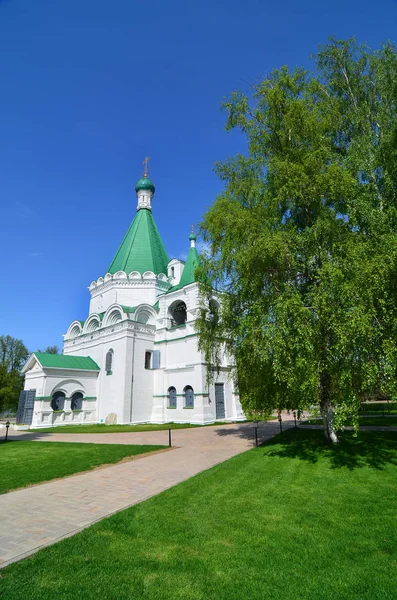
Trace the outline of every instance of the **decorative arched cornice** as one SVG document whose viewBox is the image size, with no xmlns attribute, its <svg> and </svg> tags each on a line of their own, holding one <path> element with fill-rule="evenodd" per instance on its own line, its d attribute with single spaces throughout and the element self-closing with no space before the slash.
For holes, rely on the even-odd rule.
<svg viewBox="0 0 397 600">
<path fill-rule="evenodd" d="M 113 279 L 116 280 L 124 280 L 128 279 L 128 278 L 127 274 L 123 271 L 118 271 L 113 275 Z"/>
<path fill-rule="evenodd" d="M 147 304 L 141 304 L 136 308 L 135 315 L 135 321 L 141 324 L 155 325 L 157 315 L 155 309 L 151 305 Z"/>
<path fill-rule="evenodd" d="M 97 280 L 92 282 L 89 287 L 89 290 L 92 291 L 106 284 L 113 282 L 124 282 L 128 284 L 130 282 L 135 284 L 138 282 L 143 280 L 148 281 L 158 281 L 167 284 L 169 283 L 169 279 L 167 275 L 163 273 L 157 275 L 151 271 L 147 271 L 142 274 L 137 271 L 133 271 L 128 274 L 123 271 L 119 271 L 114 274 L 107 273 L 104 277 L 99 277 Z"/>
<path fill-rule="evenodd" d="M 142 278 L 142 274 L 137 271 L 131 271 L 133 272 L 129 273 L 128 278 L 131 280 L 141 280 Z"/>
<path fill-rule="evenodd" d="M 151 271 L 145 271 L 147 272 L 143 273 L 143 276 L 142 276 L 144 280 L 154 280 L 156 279 L 156 275 Z"/>
<path fill-rule="evenodd" d="M 81 322 L 77 320 L 76 320 L 71 323 L 71 324 L 68 329 L 64 339 L 72 339 L 78 337 L 82 332 L 83 328 Z"/>
<path fill-rule="evenodd" d="M 106 327 L 117 323 L 123 320 L 127 319 L 127 315 L 125 314 L 121 305 L 116 303 L 108 307 L 103 318 L 102 327 Z"/>
<path fill-rule="evenodd" d="M 83 329 L 83 333 L 89 333 L 95 331 L 101 327 L 101 319 L 99 314 L 95 313 L 89 316 L 84 325 Z"/>
</svg>

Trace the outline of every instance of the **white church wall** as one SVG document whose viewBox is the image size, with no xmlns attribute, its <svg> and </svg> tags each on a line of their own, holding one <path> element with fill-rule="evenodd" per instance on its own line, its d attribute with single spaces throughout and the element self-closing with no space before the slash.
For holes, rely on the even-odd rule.
<svg viewBox="0 0 397 600">
<path fill-rule="evenodd" d="M 96 312 L 100 313 L 104 312 L 113 304 L 117 303 L 126 306 L 137 306 L 142 303 L 155 304 L 159 294 L 163 294 L 170 286 L 165 276 L 161 276 L 157 277 L 148 272 L 142 276 L 138 273 L 134 281 L 132 274 L 129 276 L 125 275 L 126 279 L 116 280 L 112 279 L 94 287 L 90 287 L 91 297 L 89 309 L 89 314 Z"/>
<path fill-rule="evenodd" d="M 137 423 L 147 422 L 151 420 L 154 374 L 154 369 L 145 369 L 145 352 L 153 353 L 154 348 L 153 343 L 155 335 L 149 336 L 138 333 L 135 339 L 134 348 L 132 355 L 133 373 L 133 380 L 129 379 L 130 387 L 129 397 L 132 398 L 132 422 Z"/>
<path fill-rule="evenodd" d="M 99 422 L 110 422 L 123 423 L 123 402 L 125 395 L 126 378 L 125 372 L 127 345 L 127 331 L 124 329 L 117 331 L 116 335 L 108 335 L 102 342 L 101 347 L 97 350 L 101 356 L 97 363 L 102 365 L 99 382 L 99 394 L 100 398 L 99 407 Z M 111 372 L 106 373 L 106 356 L 108 352 L 112 352 L 112 357 Z"/>
</svg>

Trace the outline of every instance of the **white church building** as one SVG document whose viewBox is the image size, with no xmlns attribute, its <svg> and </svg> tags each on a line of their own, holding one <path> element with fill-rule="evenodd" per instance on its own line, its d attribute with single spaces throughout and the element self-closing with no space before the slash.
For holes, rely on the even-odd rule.
<svg viewBox="0 0 397 600">
<path fill-rule="evenodd" d="M 190 236 L 190 247 L 186 262 L 178 259 L 169 259 L 152 214 L 152 201 L 156 188 L 145 172 L 135 187 L 138 199 L 137 212 L 108 270 L 88 286 L 91 297 L 87 319 L 72 321 L 64 337 L 63 355 L 33 353 L 24 367 L 25 385 L 19 403 L 17 422 L 39 427 L 77 423 L 161 423 L 170 422 L 204 424 L 217 421 L 243 421 L 244 416 L 231 373 L 231 365 L 226 358 L 214 382 L 208 386 L 203 354 L 198 350 L 198 336 L 195 325 L 200 303 L 198 285 L 195 280 L 195 271 L 199 262 L 194 232 Z M 215 295 L 210 301 L 215 308 L 218 301 Z"/>
</svg>

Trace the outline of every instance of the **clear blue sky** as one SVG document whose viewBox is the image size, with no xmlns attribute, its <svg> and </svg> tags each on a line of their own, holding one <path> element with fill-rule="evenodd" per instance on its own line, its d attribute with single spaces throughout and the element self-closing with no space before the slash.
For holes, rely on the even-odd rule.
<svg viewBox="0 0 397 600">
<path fill-rule="evenodd" d="M 186 254 L 191 223 L 198 223 L 205 211 L 222 187 L 213 172 L 213 163 L 246 148 L 238 133 L 227 134 L 223 128 L 225 116 L 220 112 L 220 102 L 234 89 L 248 90 L 248 85 L 282 64 L 309 66 L 308 56 L 332 34 L 344 39 L 353 35 L 374 47 L 387 39 L 396 40 L 397 8 L 396 0 L 309 0 L 276 2 L 267 0 L 0 0 L 0 255 L 1 259 L 0 332 L 22 338 L 31 351 L 50 344 L 62 345 L 62 336 L 73 319 L 87 317 L 89 294 L 86 286 L 105 273 L 137 209 L 134 185 L 140 175 L 143 156 L 151 155 L 151 175 L 157 187 L 153 213 L 170 257 Z"/>
</svg>

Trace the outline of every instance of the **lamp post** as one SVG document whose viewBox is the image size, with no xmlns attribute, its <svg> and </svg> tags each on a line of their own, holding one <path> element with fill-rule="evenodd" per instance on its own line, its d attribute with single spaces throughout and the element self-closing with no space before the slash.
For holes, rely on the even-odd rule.
<svg viewBox="0 0 397 600">
<path fill-rule="evenodd" d="M 282 418 L 280 410 L 278 413 L 278 419 L 280 427 L 280 433 L 282 433 Z"/>
<path fill-rule="evenodd" d="M 258 447 L 258 420 L 256 419 L 254 419 L 253 422 L 255 438 L 255 445 L 257 449 Z"/>
<path fill-rule="evenodd" d="M 8 420 L 6 423 L 6 430 L 5 441 L 7 441 L 8 437 L 8 431 L 10 426 L 10 422 Z"/>
</svg>

